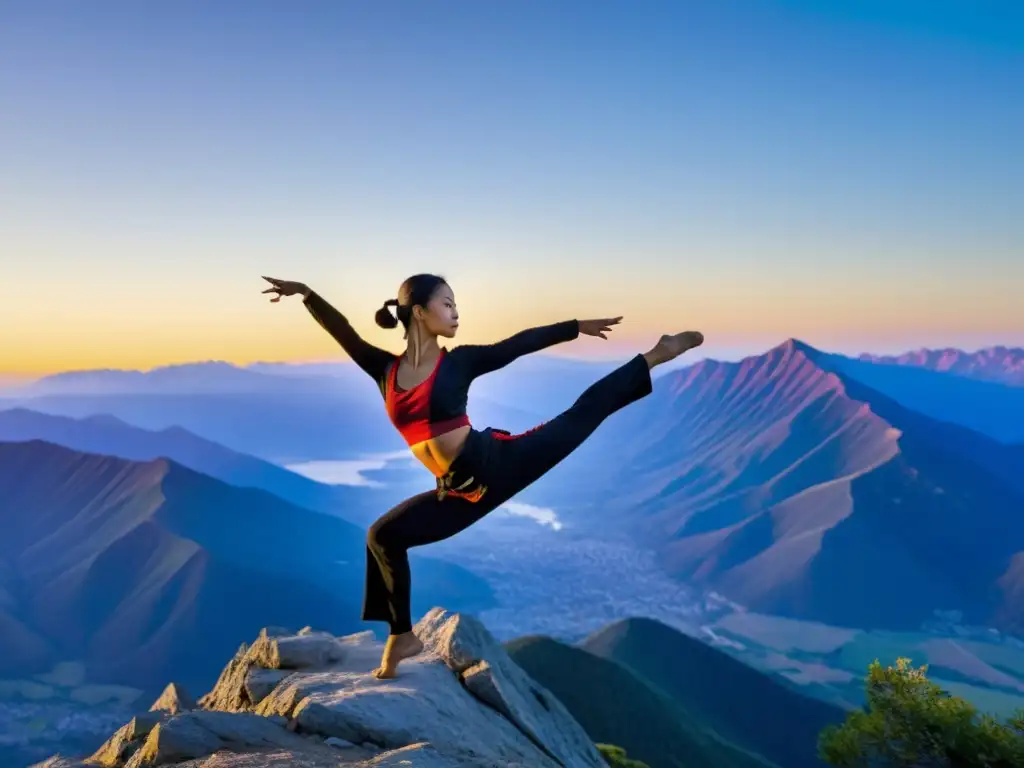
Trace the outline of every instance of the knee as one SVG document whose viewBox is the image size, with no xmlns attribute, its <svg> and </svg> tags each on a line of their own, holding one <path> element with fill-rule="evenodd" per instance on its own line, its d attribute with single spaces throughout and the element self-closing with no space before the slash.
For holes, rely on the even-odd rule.
<svg viewBox="0 0 1024 768">
<path fill-rule="evenodd" d="M 367 546 L 372 550 L 377 551 L 385 551 L 395 549 L 398 543 L 393 528 L 386 519 L 382 518 L 374 522 L 369 528 L 367 533 L 366 542 Z"/>
</svg>

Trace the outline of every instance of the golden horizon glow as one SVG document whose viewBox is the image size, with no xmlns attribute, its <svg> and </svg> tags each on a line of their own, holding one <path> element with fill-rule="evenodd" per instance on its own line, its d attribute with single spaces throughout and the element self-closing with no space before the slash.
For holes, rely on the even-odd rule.
<svg viewBox="0 0 1024 768">
<path fill-rule="evenodd" d="M 993 291 L 992 286 L 966 281 L 937 281 L 912 295 L 898 286 L 876 287 L 847 282 L 841 292 L 825 292 L 811 284 L 735 283 L 715 291 L 698 279 L 677 291 L 625 279 L 575 281 L 579 300 L 564 297 L 554 289 L 517 281 L 506 286 L 508 295 L 529 297 L 521 301 L 490 305 L 483 291 L 468 289 L 459 303 L 463 324 L 456 339 L 444 344 L 489 343 L 529 327 L 571 318 L 625 316 L 609 341 L 586 338 L 545 351 L 558 356 L 586 358 L 646 349 L 662 333 L 693 328 L 702 330 L 708 339 L 704 350 L 709 357 L 722 347 L 752 346 L 766 349 L 792 336 L 826 348 L 828 343 L 874 345 L 904 340 L 908 349 L 923 346 L 957 346 L 956 340 L 968 337 L 1012 345 L 1024 342 L 1024 308 L 1013 290 Z M 37 377 L 63 371 L 102 369 L 148 370 L 162 366 L 216 360 L 244 366 L 256 362 L 289 362 L 348 359 L 335 342 L 314 322 L 296 297 L 272 305 L 255 290 L 224 290 L 197 298 L 189 311 L 175 305 L 178 299 L 140 285 L 134 290 L 108 296 L 64 316 L 41 314 L 25 303 L 13 322 L 20 332 L 2 340 L 1 376 Z M 405 346 L 400 331 L 376 328 L 371 317 L 377 307 L 364 300 L 353 300 L 353 291 L 324 291 L 325 296 L 344 312 L 366 341 L 398 353 Z"/>
<path fill-rule="evenodd" d="M 427 268 L 445 274 L 452 283 L 463 326 L 453 343 L 489 343 L 528 327 L 574 318 L 624 317 L 610 343 L 588 338 L 549 351 L 550 355 L 586 357 L 649 347 L 662 333 L 695 328 L 705 333 L 708 357 L 724 346 L 766 349 L 792 336 L 825 349 L 831 344 L 870 346 L 956 346 L 968 337 L 976 347 L 992 344 L 1024 345 L 1024 306 L 1017 287 L 1024 284 L 1024 260 L 1010 258 L 1010 249 L 988 249 L 999 270 L 980 270 L 950 252 L 923 254 L 919 249 L 873 246 L 868 242 L 845 243 L 815 262 L 812 247 L 785 250 L 773 243 L 750 249 L 726 242 L 675 249 L 653 243 L 607 245 L 591 252 L 586 241 L 560 249 L 527 240 L 491 247 L 467 242 L 443 259 L 429 259 L 394 242 L 362 259 L 343 259 L 327 246 L 313 246 L 300 257 L 284 260 L 286 242 L 258 245 L 253 234 L 222 255 L 208 244 L 175 261 L 178 248 L 144 238 L 103 254 L 124 267 L 113 271 L 70 265 L 101 263 L 93 247 L 40 235 L 17 242 L 34 243 L 37 250 L 18 275 L 23 288 L 4 300 L 0 325 L 0 375 L 40 376 L 61 371 L 112 368 L 137 370 L 202 360 L 221 360 L 232 363 L 345 358 L 343 353 L 293 296 L 270 304 L 260 274 L 305 281 L 345 314 L 367 342 L 397 352 L 405 346 L 400 331 L 379 329 L 372 318 L 383 299 L 394 295 L 402 276 Z M 148 254 L 144 261 L 131 261 L 138 249 Z M 862 251 L 875 254 L 870 262 L 857 256 Z"/>
</svg>

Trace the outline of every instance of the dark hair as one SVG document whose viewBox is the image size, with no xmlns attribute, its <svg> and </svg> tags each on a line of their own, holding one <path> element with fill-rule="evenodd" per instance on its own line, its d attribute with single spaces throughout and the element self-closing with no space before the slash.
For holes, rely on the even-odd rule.
<svg viewBox="0 0 1024 768">
<path fill-rule="evenodd" d="M 402 283 L 399 290 L 397 299 L 388 299 L 375 314 L 375 321 L 381 327 L 390 329 L 397 327 L 400 321 L 407 334 L 412 318 L 412 308 L 417 305 L 425 307 L 440 287 L 448 283 L 442 276 L 424 273 L 411 276 Z M 389 307 L 396 306 L 396 313 L 392 314 Z"/>
</svg>

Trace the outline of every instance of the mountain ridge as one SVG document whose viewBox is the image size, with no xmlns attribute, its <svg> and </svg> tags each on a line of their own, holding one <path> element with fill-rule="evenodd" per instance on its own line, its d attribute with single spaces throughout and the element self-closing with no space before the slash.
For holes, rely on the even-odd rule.
<svg viewBox="0 0 1024 768">
<path fill-rule="evenodd" d="M 1016 386 L 1024 386 L 1024 348 L 1001 345 L 994 345 L 981 348 L 973 352 L 953 347 L 930 348 L 924 347 L 892 355 L 861 353 L 856 359 L 881 364 L 918 367 L 930 370 L 949 372 L 957 375 Z"/>
<path fill-rule="evenodd" d="M 186 467 L 236 486 L 258 488 L 315 511 L 334 514 L 346 509 L 349 522 L 359 523 L 372 518 L 385 503 L 373 488 L 353 486 L 334 486 L 321 483 L 273 463 L 232 449 L 177 426 L 152 429 L 138 427 L 110 414 L 96 414 L 75 418 L 17 407 L 0 411 L 0 440 L 17 442 L 40 439 L 83 452 L 111 455 L 134 461 L 145 461 L 165 457 Z"/>
<path fill-rule="evenodd" d="M 758 611 L 846 626 L 914 628 L 938 609 L 962 609 L 976 622 L 1012 631 L 1023 624 L 1017 563 L 1024 546 L 1024 528 L 1017 513 L 1024 498 L 1022 452 L 962 426 L 930 418 L 863 384 L 835 363 L 837 358 L 792 338 L 758 356 L 750 356 L 734 363 L 706 360 L 666 376 L 648 398 L 611 417 L 604 433 L 569 459 L 549 502 L 563 519 L 584 530 L 617 529 L 654 549 L 671 573 Z M 893 580 L 904 585 L 903 597 L 884 594 Z"/>
</svg>

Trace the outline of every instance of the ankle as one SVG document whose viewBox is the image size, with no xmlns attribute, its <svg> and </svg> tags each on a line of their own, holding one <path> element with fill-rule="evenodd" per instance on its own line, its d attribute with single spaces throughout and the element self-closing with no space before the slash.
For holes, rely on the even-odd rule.
<svg viewBox="0 0 1024 768">
<path fill-rule="evenodd" d="M 663 363 L 666 361 L 662 352 L 656 347 L 647 352 L 642 355 L 646 362 L 649 369 L 652 369 L 658 365 Z"/>
</svg>

